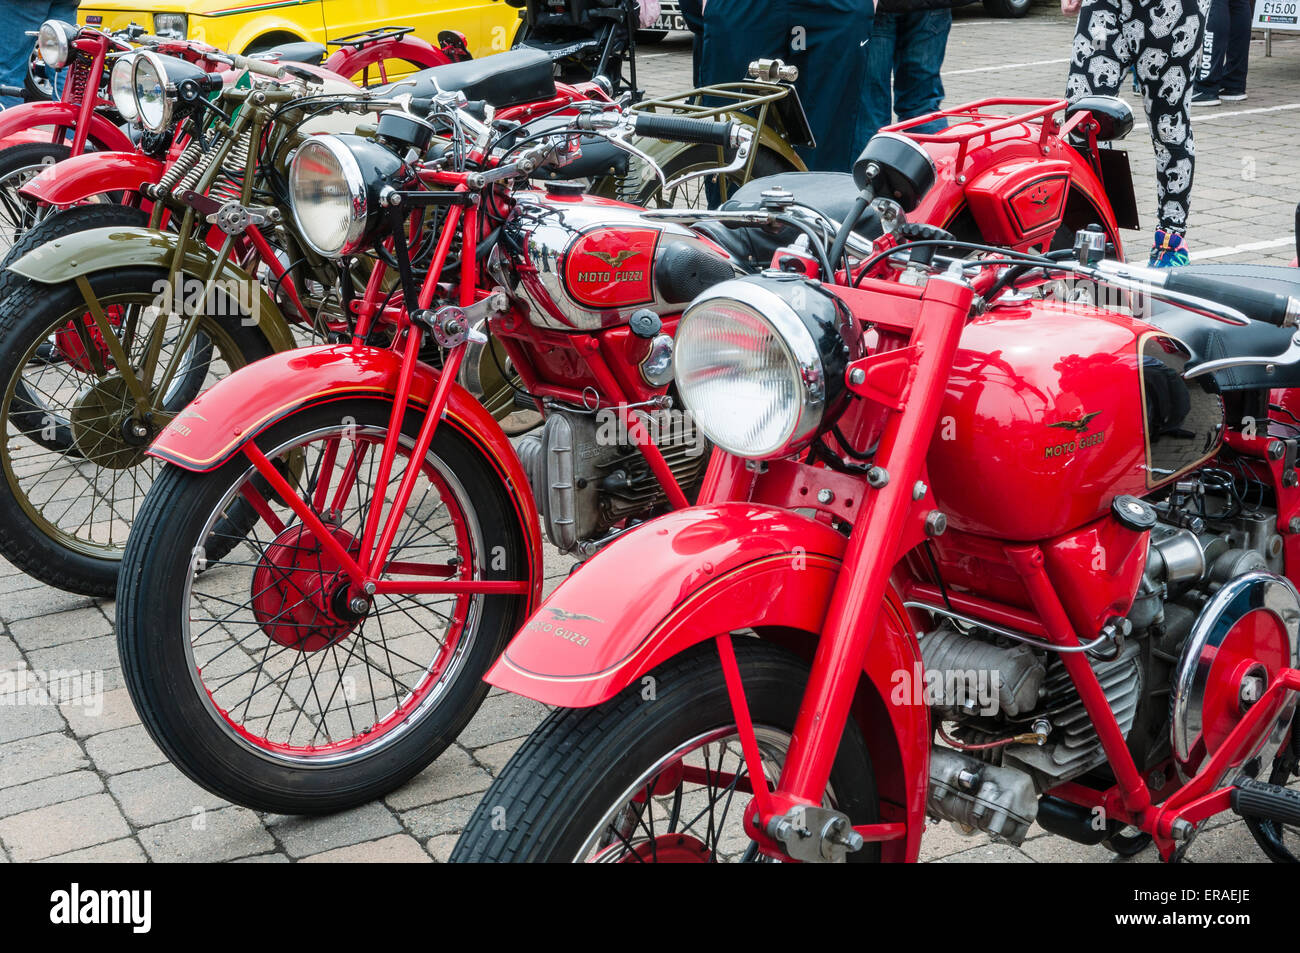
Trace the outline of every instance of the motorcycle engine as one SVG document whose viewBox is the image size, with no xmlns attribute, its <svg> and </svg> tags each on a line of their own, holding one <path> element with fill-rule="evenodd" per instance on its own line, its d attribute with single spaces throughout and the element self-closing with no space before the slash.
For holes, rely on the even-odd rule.
<svg viewBox="0 0 1300 953">
<path fill-rule="evenodd" d="M 519 440 L 516 448 L 529 478 L 547 536 L 560 551 L 588 556 L 620 521 L 646 519 L 667 502 L 662 487 L 615 414 L 551 407 L 541 432 L 528 434 Z M 689 498 L 695 497 L 708 459 L 709 443 L 696 429 L 682 430 L 682 414 L 648 412 L 642 415 L 643 426 L 663 454 L 677 482 Z"/>
<path fill-rule="evenodd" d="M 936 616 L 937 625 L 919 640 L 928 684 L 926 699 L 936 722 L 946 723 L 950 744 L 933 746 L 928 813 L 1018 845 L 1038 814 L 1040 795 L 1063 782 L 1095 774 L 1099 789 L 1113 784 L 1096 732 L 1057 653 L 1042 651 L 975 625 Z M 1151 533 L 1145 572 L 1125 626 L 1131 629 L 1108 659 L 1087 655 L 1148 786 L 1163 787 L 1174 738 L 1201 719 L 1174 702 L 1175 687 L 1199 660 L 1183 651 L 1194 629 L 1223 620 L 1225 601 L 1214 597 L 1230 583 L 1272 585 L 1281 569 L 1283 541 L 1278 533 L 1276 513 L 1264 505 L 1254 506 L 1227 472 L 1208 467 L 1179 482 L 1156 508 L 1158 520 Z M 1041 741 L 980 748 L 1011 736 L 1039 733 Z"/>
</svg>

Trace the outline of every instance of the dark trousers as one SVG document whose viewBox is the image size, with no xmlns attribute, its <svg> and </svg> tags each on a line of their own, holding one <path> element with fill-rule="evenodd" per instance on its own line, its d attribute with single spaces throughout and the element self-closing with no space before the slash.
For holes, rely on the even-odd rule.
<svg viewBox="0 0 1300 953">
<path fill-rule="evenodd" d="M 940 108 L 944 94 L 941 71 L 952 21 L 950 8 L 902 13 L 877 13 L 874 19 L 868 57 L 868 79 L 863 91 L 869 138 L 881 127 L 892 124 L 895 112 L 899 121 L 927 114 Z M 912 128 L 917 133 L 935 132 L 946 128 L 946 120 L 938 119 Z"/>
<path fill-rule="evenodd" d="M 1246 91 L 1247 74 L 1253 13 L 1251 0 L 1212 0 L 1207 15 L 1199 69 L 1195 85 L 1197 92 L 1240 94 Z"/>
<path fill-rule="evenodd" d="M 704 30 L 700 61 L 700 79 L 706 84 L 744 81 L 749 61 L 762 57 L 775 57 L 797 66 L 800 74 L 796 85 L 817 144 L 814 150 L 800 150 L 810 169 L 848 172 L 865 143 L 867 130 L 861 92 L 866 79 L 868 47 L 872 29 L 873 0 L 709 0 L 703 11 Z"/>
</svg>

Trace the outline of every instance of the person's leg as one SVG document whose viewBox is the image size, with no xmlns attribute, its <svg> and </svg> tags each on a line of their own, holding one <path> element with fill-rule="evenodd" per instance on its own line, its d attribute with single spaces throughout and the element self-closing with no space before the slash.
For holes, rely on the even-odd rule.
<svg viewBox="0 0 1300 953">
<path fill-rule="evenodd" d="M 20 2 L 5 4 L 4 16 L 0 18 L 0 85 L 22 87 L 26 78 L 29 59 L 34 45 L 34 38 L 26 35 L 27 31 L 36 31 L 41 23 L 55 15 L 51 10 L 70 7 L 71 15 L 63 18 L 75 22 L 76 3 L 53 4 L 31 0 L 20 0 Z M 20 98 L 0 96 L 0 107 L 7 107 L 21 102 Z"/>
<path fill-rule="evenodd" d="M 1123 72 L 1130 61 L 1129 47 L 1120 30 L 1121 0 L 1084 0 L 1078 17 L 1066 87 L 1067 98 L 1072 101 L 1088 95 L 1117 95 Z M 1140 78 L 1142 69 L 1140 60 L 1138 65 Z"/>
<path fill-rule="evenodd" d="M 862 86 L 863 108 L 866 120 L 865 130 L 867 140 L 881 128 L 893 122 L 892 82 L 894 68 L 898 13 L 876 13 L 873 22 L 872 34 L 868 47 L 866 80 Z"/>
<path fill-rule="evenodd" d="M 1229 45 L 1230 23 L 1230 0 L 1210 0 L 1204 30 L 1195 82 L 1194 105 L 1207 105 L 1216 104 L 1223 85 L 1224 67 Z"/>
<path fill-rule="evenodd" d="M 701 83 L 700 79 L 701 69 L 701 44 L 703 29 L 703 6 L 701 0 L 680 0 L 679 7 L 681 13 L 692 36 L 692 85 L 698 87 Z"/>
<path fill-rule="evenodd" d="M 1194 168 L 1195 151 L 1189 111 L 1195 74 L 1199 65 L 1201 13 L 1196 0 L 1162 0 L 1149 8 L 1139 8 L 1146 21 L 1146 41 L 1138 62 L 1144 85 L 1144 98 L 1157 166 L 1157 238 L 1151 263 L 1164 265 L 1186 263 L 1187 257 L 1183 236 L 1187 227 Z M 1145 59 L 1148 68 L 1140 68 Z"/>
<path fill-rule="evenodd" d="M 868 123 L 863 107 L 863 89 L 867 76 L 868 49 L 873 27 L 873 0 L 791 0 L 789 7 L 793 37 L 805 45 L 802 57 L 795 58 L 800 70 L 798 88 L 818 147 L 803 156 L 810 169 L 848 172 L 865 144 Z"/>
<path fill-rule="evenodd" d="M 937 111 L 941 106 L 944 94 L 941 71 L 952 22 L 951 9 L 939 9 L 903 14 L 907 29 L 900 30 L 895 57 L 894 107 L 900 121 Z M 947 127 L 947 120 L 937 119 L 912 129 L 922 133 L 939 131 Z"/>
<path fill-rule="evenodd" d="M 1247 76 L 1253 14 L 1252 0 L 1226 0 L 1229 21 L 1224 68 L 1221 83 L 1221 97 L 1233 101 L 1246 99 Z"/>
</svg>

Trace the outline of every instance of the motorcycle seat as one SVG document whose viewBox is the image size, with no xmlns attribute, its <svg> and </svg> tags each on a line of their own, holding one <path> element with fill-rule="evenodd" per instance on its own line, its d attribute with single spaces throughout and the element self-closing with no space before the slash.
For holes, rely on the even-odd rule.
<svg viewBox="0 0 1300 953">
<path fill-rule="evenodd" d="M 1161 302 L 1155 302 L 1147 322 L 1182 341 L 1193 354 L 1188 369 L 1201 362 L 1231 357 L 1276 355 L 1286 351 L 1295 330 L 1255 321 L 1246 326 L 1231 325 Z M 1179 270 L 1189 274 L 1231 280 L 1257 289 L 1300 298 L 1300 269 L 1285 266 L 1248 264 L 1207 264 L 1182 266 Z M 1219 389 L 1224 392 L 1300 386 L 1300 365 L 1275 366 L 1271 375 L 1263 365 L 1225 369 L 1212 375 Z"/>
<path fill-rule="evenodd" d="M 415 98 L 433 97 L 438 90 L 463 92 L 469 100 L 483 100 L 498 108 L 534 101 L 553 98 L 556 94 L 551 57 L 542 51 L 520 48 L 477 59 L 445 64 L 421 70 L 402 80 L 375 88 L 372 93 L 380 96 L 408 94 Z"/>
<path fill-rule="evenodd" d="M 265 59 L 272 59 L 315 66 L 319 66 L 326 56 L 327 50 L 325 45 L 318 43 L 306 41 L 295 41 L 275 45 L 270 49 L 254 54 L 252 58 Z"/>
<path fill-rule="evenodd" d="M 851 174 L 827 172 L 786 172 L 754 179 L 737 189 L 730 199 L 719 206 L 723 210 L 748 210 L 761 208 L 763 191 L 782 187 L 794 196 L 795 203 L 815 209 L 837 221 L 843 221 L 850 213 L 859 191 Z M 694 227 L 720 245 L 745 269 L 755 271 L 768 267 L 776 250 L 795 241 L 800 232 L 793 228 L 785 228 L 775 233 L 756 227 L 733 228 L 719 222 L 701 222 Z M 854 231 L 870 240 L 879 237 L 882 232 L 876 212 L 868 207 L 855 225 Z"/>
</svg>

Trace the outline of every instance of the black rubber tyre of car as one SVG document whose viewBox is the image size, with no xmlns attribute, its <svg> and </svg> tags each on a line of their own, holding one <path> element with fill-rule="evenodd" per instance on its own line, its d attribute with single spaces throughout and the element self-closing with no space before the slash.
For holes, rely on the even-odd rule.
<svg viewBox="0 0 1300 953">
<path fill-rule="evenodd" d="M 983 0 L 983 6 L 988 14 L 995 17 L 1010 19 L 1021 18 L 1027 15 L 1032 5 L 1032 0 Z"/>
<path fill-rule="evenodd" d="M 485 599 L 475 640 L 456 679 L 433 709 L 391 744 L 351 763 L 296 768 L 260 755 L 233 740 L 204 706 L 193 682 L 179 621 L 186 580 L 202 522 L 247 466 L 246 457 L 240 455 L 209 473 L 192 473 L 170 465 L 160 473 L 134 525 L 125 553 L 117 597 L 117 642 L 125 680 L 141 721 L 164 753 L 187 777 L 218 796 L 253 809 L 283 814 L 318 815 L 344 810 L 380 798 L 420 772 L 452 743 L 479 708 L 489 689 L 482 676 L 504 648 L 522 618 L 524 596 L 492 595 Z M 471 500 L 484 538 L 506 547 L 502 569 L 485 569 L 484 578 L 505 579 L 527 564 L 522 533 L 509 519 L 515 510 L 499 474 L 481 452 L 449 425 L 436 430 L 430 452 L 454 471 Z M 388 423 L 389 406 L 373 399 L 324 404 L 289 415 L 255 439 L 265 452 L 327 421 L 334 422 L 345 414 L 361 425 Z M 414 410 L 408 414 L 403 430 L 413 435 L 422 420 Z"/>
<path fill-rule="evenodd" d="M 735 722 L 715 645 L 706 641 L 650 672 L 657 690 L 653 702 L 644 701 L 640 679 L 613 698 L 593 708 L 556 710 L 549 715 L 513 756 L 481 800 L 452 853 L 452 862 L 571 862 L 616 799 L 667 753 L 686 741 Z M 807 664 L 786 650 L 757 639 L 735 639 L 735 650 L 754 724 L 792 733 L 808 673 Z M 868 751 L 856 723 L 846 727 L 830 782 L 839 797 L 837 805 L 857 825 L 874 823 L 878 816 L 878 796 Z M 854 863 L 879 860 L 880 844 L 870 843 L 848 857 Z"/>
</svg>

